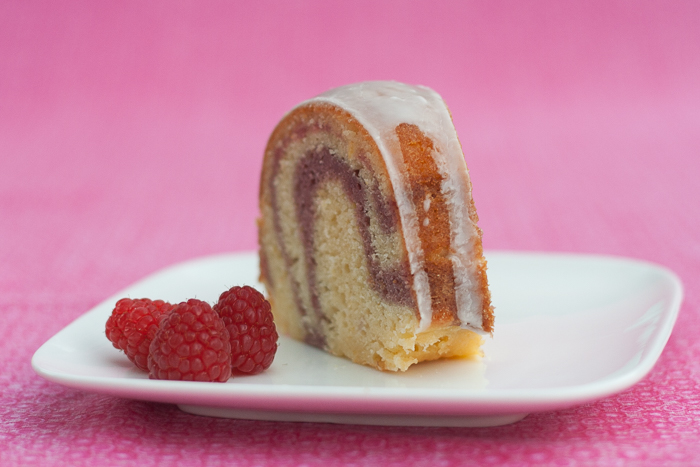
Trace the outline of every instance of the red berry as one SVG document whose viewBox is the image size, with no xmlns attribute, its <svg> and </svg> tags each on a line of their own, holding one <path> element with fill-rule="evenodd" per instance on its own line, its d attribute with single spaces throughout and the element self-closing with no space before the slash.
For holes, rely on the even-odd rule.
<svg viewBox="0 0 700 467">
<path fill-rule="evenodd" d="M 194 299 L 190 299 L 175 306 L 173 310 L 165 316 L 151 344 L 148 360 L 149 378 L 154 379 L 171 380 L 226 382 L 231 374 L 231 350 L 228 333 L 221 318 L 206 302 Z"/>
<path fill-rule="evenodd" d="M 147 361 L 150 344 L 158 328 L 160 321 L 164 315 L 174 307 L 172 304 L 158 300 L 153 301 L 149 299 L 132 299 L 124 298 L 117 302 L 111 315 L 107 321 L 105 330 L 107 337 L 112 343 L 114 347 L 125 352 L 128 358 L 140 369 L 148 372 Z"/>
<path fill-rule="evenodd" d="M 278 336 L 269 303 L 260 292 L 248 286 L 240 287 L 236 286 L 221 294 L 219 301 L 213 308 L 222 318 L 230 335 L 232 354 L 232 371 L 247 374 L 257 374 L 268 368 L 271 364 L 276 353 Z"/>
</svg>

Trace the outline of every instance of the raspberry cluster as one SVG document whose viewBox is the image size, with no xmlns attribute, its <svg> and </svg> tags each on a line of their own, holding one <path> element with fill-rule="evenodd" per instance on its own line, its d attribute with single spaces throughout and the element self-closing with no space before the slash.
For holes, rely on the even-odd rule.
<svg viewBox="0 0 700 467">
<path fill-rule="evenodd" d="M 269 302 L 256 290 L 248 286 L 240 287 L 236 286 L 221 294 L 218 302 L 212 308 L 208 303 L 194 299 L 175 305 L 159 300 L 125 298 L 118 301 L 106 324 L 105 332 L 114 347 L 125 352 L 128 358 L 140 369 L 148 372 L 151 379 L 224 382 L 233 374 L 256 374 L 270 367 L 276 353 L 278 336 L 274 323 Z"/>
</svg>

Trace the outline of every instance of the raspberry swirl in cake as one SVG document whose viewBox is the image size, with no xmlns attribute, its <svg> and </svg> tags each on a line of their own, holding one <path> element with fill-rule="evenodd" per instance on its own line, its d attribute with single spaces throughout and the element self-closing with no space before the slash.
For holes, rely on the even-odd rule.
<svg viewBox="0 0 700 467">
<path fill-rule="evenodd" d="M 460 146 L 450 115 L 440 96 L 430 89 L 391 82 L 368 82 L 338 88 L 303 103 L 284 117 L 271 136 L 265 155 L 261 183 L 261 218 L 259 222 L 261 277 L 267 288 L 280 330 L 336 354 L 382 369 L 404 370 L 414 362 L 448 356 L 463 356 L 477 353 L 481 340 L 477 335 L 493 331 L 493 316 L 476 213 L 471 195 L 471 186 Z"/>
</svg>

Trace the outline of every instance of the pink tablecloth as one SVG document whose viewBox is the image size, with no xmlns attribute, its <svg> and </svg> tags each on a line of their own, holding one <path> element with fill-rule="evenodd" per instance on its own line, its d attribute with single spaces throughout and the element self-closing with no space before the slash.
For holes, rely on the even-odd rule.
<svg viewBox="0 0 700 467">
<path fill-rule="evenodd" d="M 249 2 L 249 6 L 218 2 L 9 2 L 0 5 L 0 465 L 325 465 L 334 463 L 432 466 L 474 462 L 480 465 L 700 465 L 700 215 L 700 27 L 699 2 L 344 2 Z M 671 268 L 684 280 L 686 295 L 674 333 L 654 370 L 642 382 L 619 395 L 569 410 L 533 414 L 515 425 L 489 429 L 397 428 L 224 420 L 189 416 L 170 406 L 84 393 L 42 380 L 29 367 L 32 353 L 53 334 L 108 296 L 161 267 L 201 255 L 254 248 L 257 180 L 263 147 L 274 124 L 294 104 L 334 86 L 367 79 L 391 79 L 428 85 L 439 91 L 449 104 L 466 153 L 487 248 L 605 253 L 646 259 Z"/>
</svg>

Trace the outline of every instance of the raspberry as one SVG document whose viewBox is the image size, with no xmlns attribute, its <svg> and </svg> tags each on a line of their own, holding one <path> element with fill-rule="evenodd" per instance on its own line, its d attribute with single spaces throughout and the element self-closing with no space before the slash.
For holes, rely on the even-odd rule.
<svg viewBox="0 0 700 467">
<path fill-rule="evenodd" d="M 148 372 L 147 361 L 150 344 L 158 328 L 160 321 L 165 314 L 175 306 L 161 300 L 153 301 L 149 299 L 133 299 L 123 298 L 117 302 L 113 311 L 106 324 L 105 333 L 115 348 L 124 351 L 129 359 L 140 369 Z"/>
<path fill-rule="evenodd" d="M 236 286 L 221 294 L 219 301 L 213 308 L 222 318 L 230 335 L 232 354 L 232 370 L 239 373 L 250 374 L 257 374 L 268 368 L 271 364 L 276 353 L 278 336 L 271 311 L 270 305 L 260 292 L 248 286 L 240 287 Z"/>
<path fill-rule="evenodd" d="M 177 305 L 162 321 L 151 344 L 148 360 L 149 378 L 154 379 L 171 380 L 226 382 L 231 375 L 231 349 L 228 332 L 222 320 L 209 304 L 195 299 L 191 299 Z"/>
</svg>

